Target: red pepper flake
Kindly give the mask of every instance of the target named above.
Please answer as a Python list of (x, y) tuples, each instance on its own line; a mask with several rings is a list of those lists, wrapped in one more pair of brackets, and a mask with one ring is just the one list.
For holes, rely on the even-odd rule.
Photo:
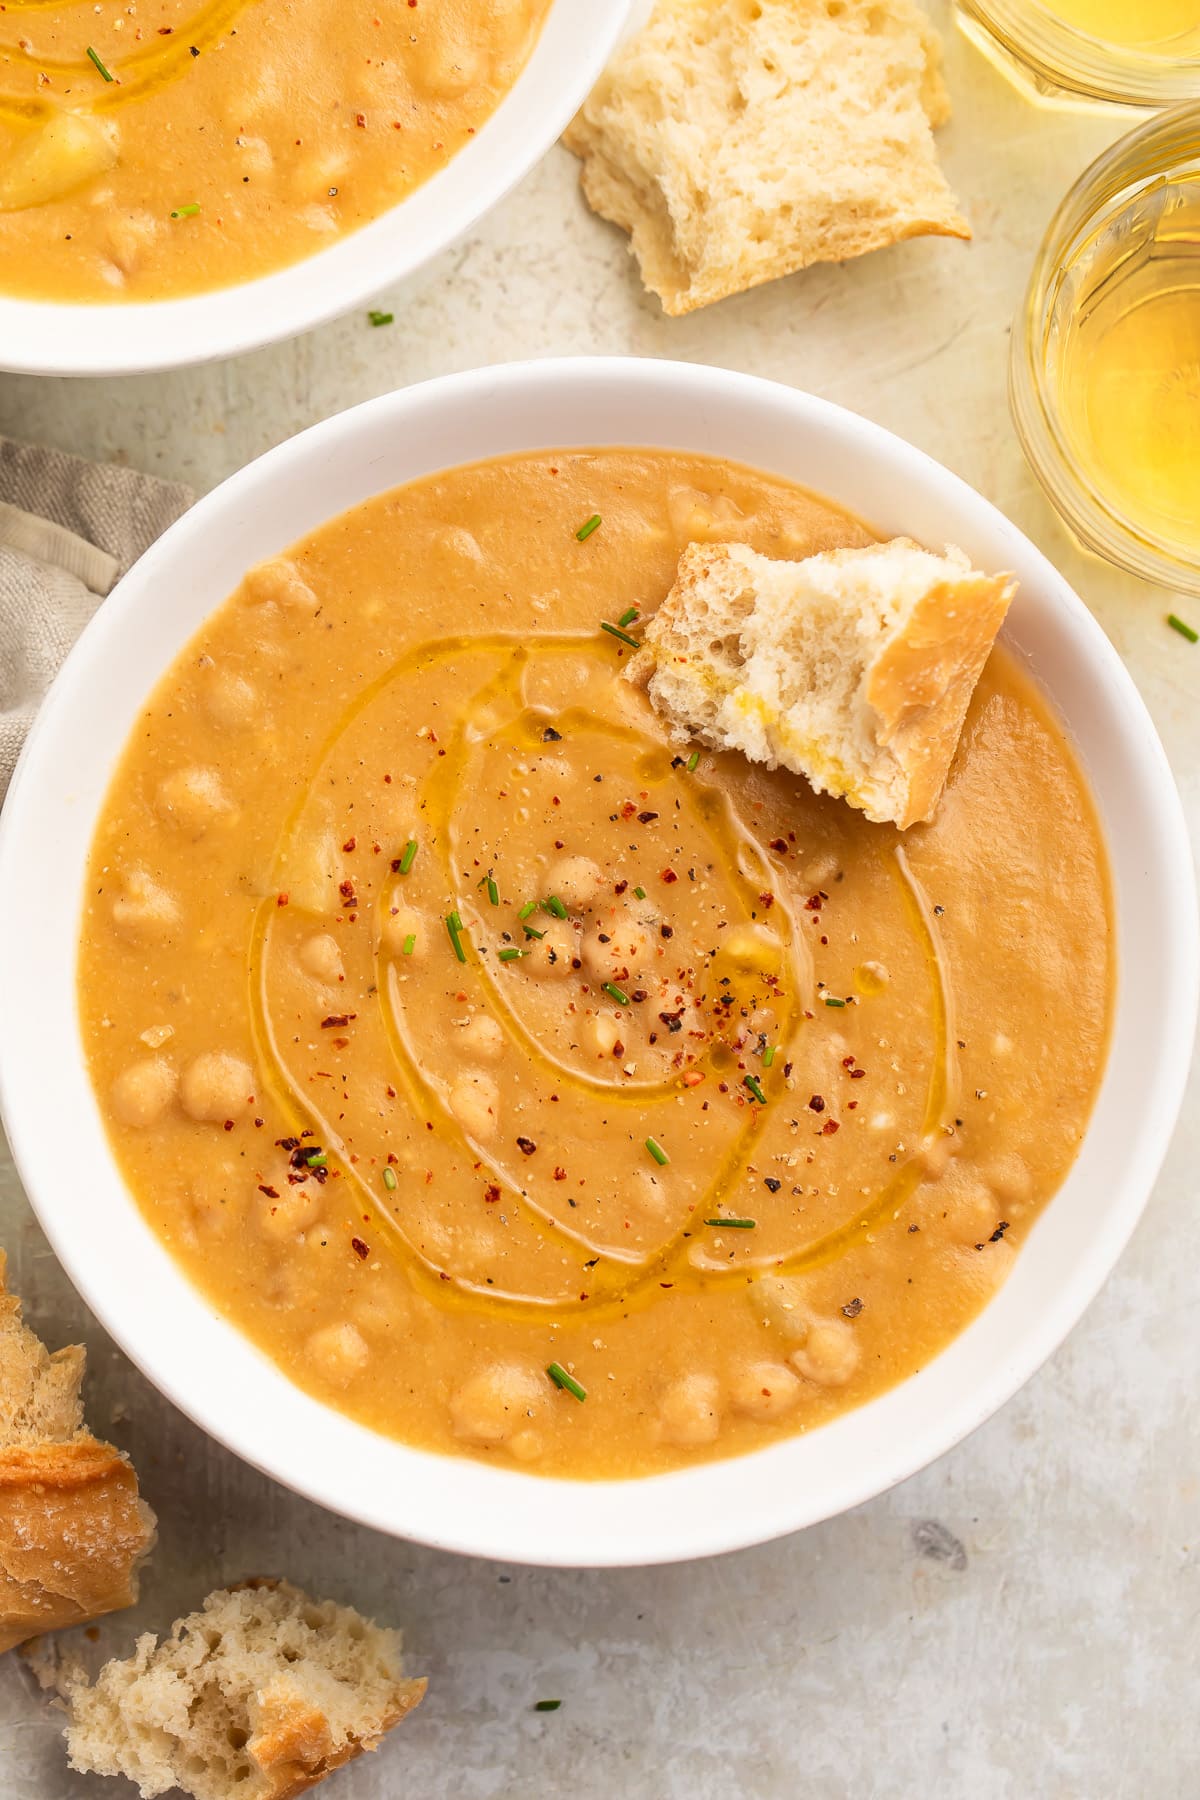
[(812, 895), (805, 901), (805, 909), (814, 912), (820, 912), (822, 908), (824, 896), (819, 892)]
[(224, 1121), (224, 1130), (227, 1132), (231, 1132), (234, 1128), (234, 1122), (231, 1118)]
[(669, 885), (677, 882), (678, 876), (675, 870), (669, 868), (661, 872), (661, 880), (665, 883)]
[(347, 879), (339, 883), (339, 891), (348, 909), (356, 908), (358, 904), (352, 881)]
[(808, 1104), (810, 1109), (819, 1114), (825, 1110), (825, 1101), (823, 1097), (818, 1094), (814, 1094), (810, 1099)]
[(536, 1150), (536, 1146), (535, 1142), (527, 1137), (522, 1136), (516, 1139), (517, 1145), (524, 1155), (531, 1156)]
[(788, 846), (786, 841), (782, 838), (776, 838), (769, 841), (769, 848), (778, 854), (785, 855), (788, 853)]
[(774, 905), (774, 895), (770, 892), (763, 892), (758, 896), (760, 904), (767, 910)]
[(834, 1135), (839, 1129), (839, 1122), (832, 1119), (827, 1119), (822, 1127), (822, 1131), (823, 1135)]
[(365, 1260), (370, 1254), (369, 1246), (362, 1240), (355, 1236), (351, 1238), (351, 1246), (357, 1256), (361, 1259)]
[(289, 903), (289, 894), (286, 892), (280, 892), (277, 896), (277, 907), (286, 907)]
[(321, 1022), (321, 1029), (336, 1028), (344, 1028), (358, 1016), (353, 1013), (333, 1014), (326, 1017)]
[(354, 851), (356, 847), (356, 838), (351, 835), (343, 844), (342, 849), (344, 853), (349, 853)]
[(623, 820), (627, 820), (633, 817), (637, 812), (637, 807), (635, 803), (628, 801), (622, 804), (620, 811), (620, 816)]
[(553, 1179), (556, 1181), (563, 1181), (567, 1179), (567, 1173), (562, 1167), (555, 1167)]
[(267, 1197), (274, 1200), (280, 1198), (278, 1190), (272, 1186), (265, 1184), (259, 1184), (258, 1191)]
[(501, 1188), (496, 1184), (492, 1183), (487, 1185), (485, 1188), (484, 1198), (486, 1203), (493, 1204), (499, 1202), (501, 1198)]
[(622, 880), (614, 885), (614, 892), (617, 897), (622, 896), (627, 890), (629, 884), (627, 880)]
[(366, 124), (366, 118), (364, 113), (360, 112), (355, 114), (355, 120), (357, 128), (365, 128)]
[(854, 1068), (849, 1073), (849, 1078), (854, 1080), (865, 1078), (867, 1072), (863, 1069), (859, 1068)]

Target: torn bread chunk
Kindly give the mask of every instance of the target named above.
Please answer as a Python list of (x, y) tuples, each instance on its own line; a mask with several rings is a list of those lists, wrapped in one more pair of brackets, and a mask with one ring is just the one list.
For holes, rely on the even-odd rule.
[(137, 1477), (128, 1459), (112, 1446), (96, 1439), (84, 1426), (79, 1391), (86, 1361), (83, 1347), (73, 1345), (51, 1354), (22, 1320), (20, 1301), (5, 1290), (5, 1258), (0, 1252), (0, 1653), (37, 1634), (82, 1623), (133, 1603), (137, 1593), (137, 1568), (155, 1541), (155, 1516), (138, 1495)]
[(332, 1601), (318, 1602), (285, 1581), (258, 1581), (210, 1593), (200, 1610), (178, 1620), (160, 1643), (149, 1633), (139, 1638), (130, 1659), (106, 1663), (93, 1685), (75, 1684), (66, 1695), (70, 1716), (66, 1736), (70, 1765), (81, 1772), (127, 1776), (146, 1800), (177, 1788), (199, 1800), (291, 1800), (364, 1751), (370, 1751), (423, 1698), (426, 1682), (402, 1676), (399, 1635)]
[(843, 261), (911, 237), (930, 234), (969, 238), (971, 234), (938, 163), (931, 130), (949, 116), (938, 35), (913, 0), (660, 0), (647, 26), (617, 53), (563, 139), (583, 161), (582, 186), (591, 208), (630, 233), (645, 285), (659, 296), (667, 314), (679, 315), (819, 262)]
[(644, 688), (672, 738), (740, 752), (751, 760), (803, 774), (817, 791), (843, 798), (876, 822), (906, 827), (933, 817), (960, 737), (967, 706), (1016, 588), (1010, 577), (979, 574), (960, 549), (937, 555), (902, 537), (886, 543), (825, 552), (800, 561), (772, 560), (741, 544), (690, 544), (681, 556), (674, 585), (653, 618), (625, 675)]

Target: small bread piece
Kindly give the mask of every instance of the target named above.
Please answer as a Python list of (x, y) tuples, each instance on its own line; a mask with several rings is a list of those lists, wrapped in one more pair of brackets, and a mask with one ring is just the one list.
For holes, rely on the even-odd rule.
[(5, 1258), (0, 1251), (0, 1653), (35, 1634), (80, 1623), (134, 1603), (137, 1567), (155, 1541), (155, 1516), (138, 1496), (137, 1478), (129, 1461), (110, 1445), (98, 1441), (83, 1427), (79, 1389), (85, 1365), (85, 1351), (77, 1345), (50, 1354), (21, 1318), (20, 1302), (4, 1290)]
[(676, 316), (818, 262), (842, 261), (919, 234), (972, 235), (938, 164), (931, 129), (949, 116), (938, 35), (912, 0), (660, 0), (646, 28), (618, 52), (563, 138), (583, 162), (582, 187), (592, 209), (630, 233), (645, 285), (659, 296), (666, 312)]
[(960, 549), (937, 556), (905, 538), (890, 542), (825, 552), (800, 561), (771, 560), (740, 544), (689, 545), (681, 556), (674, 585), (646, 628), (643, 644), (625, 674), (643, 687), (676, 742), (693, 739), (804, 775), (816, 790), (843, 798), (875, 821), (905, 828), (934, 815), (961, 732), (967, 706), (1016, 587), (1009, 577), (978, 574)]
[(67, 1749), (71, 1767), (83, 1772), (128, 1776), (148, 1800), (176, 1787), (200, 1800), (290, 1800), (380, 1741), (423, 1697), (426, 1681), (402, 1677), (399, 1635), (332, 1601), (316, 1602), (287, 1582), (259, 1581), (209, 1594), (200, 1610), (177, 1621), (161, 1644), (149, 1633), (138, 1638), (132, 1658), (106, 1663), (92, 1686), (77, 1685), (68, 1691)]

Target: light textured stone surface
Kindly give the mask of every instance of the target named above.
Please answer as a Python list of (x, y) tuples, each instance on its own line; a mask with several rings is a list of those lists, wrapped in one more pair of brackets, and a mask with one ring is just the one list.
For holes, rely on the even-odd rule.
[[(429, 1699), (384, 1751), (334, 1779), (337, 1800), (397, 1800), (402, 1793), (494, 1800), (569, 1794), (573, 1800), (915, 1800), (1191, 1800), (1198, 1794), (1196, 1673), (1200, 1648), (1200, 1341), (1194, 1296), (1200, 1259), (1196, 1083), (1143, 1227), (1104, 1293), (1058, 1355), (999, 1416), (954, 1453), (878, 1502), (782, 1543), (708, 1563), (647, 1572), (549, 1573), (460, 1561), (357, 1530), (280, 1490), (208, 1442), (131, 1370), (86, 1315), (41, 1240), (10, 1168), (0, 1168), (0, 1232), (33, 1322), (52, 1343), (87, 1338), (92, 1418), (134, 1453), (163, 1530), (138, 1613), (105, 1622), (100, 1647), (124, 1655), (136, 1627), (161, 1627), (213, 1585), (251, 1571), (281, 1571), (406, 1626), (413, 1668), (430, 1674)], [(957, 117), (943, 136), (945, 161), (978, 235), (972, 247), (920, 241), (842, 268), (820, 269), (674, 323), (643, 297), (622, 239), (582, 209), (571, 159), (557, 150), (474, 236), (387, 299), (397, 323), (373, 331), (362, 315), (232, 364), (131, 381), (58, 383), (0, 377), (0, 431), (134, 463), (206, 487), (301, 426), (393, 386), (488, 361), (592, 351), (676, 357), (746, 369), (823, 393), (892, 427), (961, 473), (1020, 523), (1078, 585), (1128, 662), (1156, 717), (1196, 825), (1200, 825), (1200, 655), (1162, 625), (1170, 599), (1079, 554), (1028, 476), (1009, 421), (1005, 392), (1008, 331), (1041, 230), (1068, 183), (1121, 129), (1116, 119), (1035, 110), (952, 33), (948, 71)], [(12, 1656), (0, 1663), (0, 1795), (5, 1800), (86, 1800), (132, 1792), (65, 1772), (54, 1717)], [(531, 1711), (539, 1697), (562, 1698), (558, 1713)]]

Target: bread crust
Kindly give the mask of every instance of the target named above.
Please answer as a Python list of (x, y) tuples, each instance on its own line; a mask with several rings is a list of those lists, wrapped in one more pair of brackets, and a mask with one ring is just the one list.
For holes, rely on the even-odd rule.
[(645, 285), (660, 298), (665, 312), (675, 317), (819, 262), (843, 261), (912, 237), (931, 234), (968, 238), (972, 234), (939, 167), (930, 132), (950, 116), (937, 32), (912, 0), (845, 0), (835, 17), (817, 0), (766, 0), (750, 9), (740, 0), (661, 0), (646, 27), (619, 51), (563, 138), (583, 163), (581, 184), (590, 208), (629, 233)]
[(131, 1604), (136, 1596), (136, 1568), (155, 1542), (155, 1520), (150, 1508), (139, 1498), (136, 1474), (127, 1459), (112, 1447), (86, 1434), (71, 1442), (15, 1446), (0, 1450), (0, 1653), (33, 1635), (81, 1623)]
[[(906, 828), (934, 817), (975, 687), (1016, 588), (1010, 577), (980, 575), (958, 550), (938, 558), (905, 538), (890, 543), (828, 551), (798, 563), (772, 560), (739, 543), (687, 545), (680, 558), (674, 585), (646, 627), (642, 646), (626, 666), (625, 679), (645, 690), (673, 742), (698, 741), (803, 775), (817, 791), (843, 798), (874, 822)], [(830, 734), (814, 730), (801, 698), (773, 710), (753, 683), (755, 628), (771, 635), (784, 629), (778, 612), (768, 612), (766, 627), (757, 615), (764, 589), (783, 599), (789, 621), (809, 619), (813, 591), (833, 592), (849, 607), (857, 578), (873, 558), (920, 557), (922, 588), (902, 620), (878, 625), (848, 705), (860, 709), (866, 739), (849, 758)], [(803, 688), (803, 664), (796, 665), (797, 693)]]
[(50, 1354), (22, 1319), (20, 1301), (5, 1288), (6, 1258), (0, 1250), (0, 1654), (36, 1634), (81, 1623), (131, 1604), (136, 1598), (136, 1569), (155, 1541), (155, 1516), (139, 1498), (136, 1474), (125, 1456), (84, 1429), (79, 1394), (86, 1358), (82, 1346), (70, 1346)]
[(370, 1737), (352, 1739), (336, 1751), (332, 1749), (327, 1721), (321, 1711), (286, 1691), (285, 1680), (263, 1691), (259, 1731), (247, 1743), (246, 1749), (266, 1780), (255, 1800), (289, 1800), (311, 1789), (340, 1767), (377, 1748), (380, 1741), (422, 1700), (428, 1684), (424, 1678), (411, 1678), (396, 1683), (392, 1705)]

